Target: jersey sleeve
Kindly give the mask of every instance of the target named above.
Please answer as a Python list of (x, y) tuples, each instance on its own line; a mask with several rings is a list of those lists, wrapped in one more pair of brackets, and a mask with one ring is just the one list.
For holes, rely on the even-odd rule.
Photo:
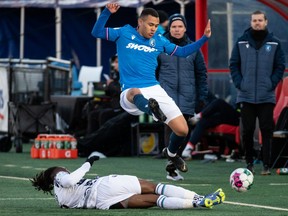
[(199, 50), (209, 38), (204, 35), (201, 38), (193, 43), (187, 45), (182, 47), (176, 45), (172, 43), (166, 41), (165, 45), (164, 45), (166, 53), (172, 56), (173, 55), (181, 57), (186, 57)]
[(111, 12), (106, 8), (105, 8), (96, 21), (93, 28), (91, 33), (95, 38), (99, 38), (111, 41), (116, 41), (120, 34), (121, 28), (111, 28), (105, 27), (106, 23), (109, 18), (111, 14)]
[(56, 182), (62, 186), (65, 187), (69, 187), (73, 186), (80, 181), (89, 170), (90, 170), (91, 166), (89, 162), (85, 162), (83, 165), (71, 173), (65, 172), (59, 172), (55, 177)]

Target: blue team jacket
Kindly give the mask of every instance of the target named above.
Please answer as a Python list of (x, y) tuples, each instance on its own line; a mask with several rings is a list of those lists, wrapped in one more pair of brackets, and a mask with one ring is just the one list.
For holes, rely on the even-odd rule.
[[(183, 114), (192, 115), (194, 114), (195, 108), (196, 99), (200, 100), (204, 102), (206, 99), (208, 92), (207, 75), (207, 71), (202, 52), (198, 51), (185, 58), (166, 55), (168, 54), (163, 53), (158, 56), (158, 79), (162, 88), (164, 88), (170, 97), (172, 97), (182, 112)], [(185, 42), (187, 44), (192, 42), (187, 38)]]
[(257, 51), (255, 42), (252, 38), (249, 27), (237, 41), (236, 45), (234, 47), (231, 55), (229, 69), (230, 67), (231, 76), (235, 86), (238, 90), (237, 99), (237, 103), (244, 102), (257, 104), (262, 103), (275, 103), (275, 94), (274, 89), (282, 78), (285, 68), (285, 58), (284, 53), (281, 47), (280, 41), (275, 38), (272, 33), (268, 33), (261, 47)]

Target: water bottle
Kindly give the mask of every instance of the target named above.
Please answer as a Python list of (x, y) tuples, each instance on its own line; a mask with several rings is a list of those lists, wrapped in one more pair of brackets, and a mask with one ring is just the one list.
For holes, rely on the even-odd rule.
[(288, 175), (288, 168), (278, 168), (276, 171), (277, 174), (280, 175)]
[(139, 123), (144, 123), (145, 121), (145, 114), (141, 114), (139, 117)]
[(89, 97), (93, 97), (94, 93), (94, 87), (93, 82), (89, 82), (88, 87), (88, 95)]

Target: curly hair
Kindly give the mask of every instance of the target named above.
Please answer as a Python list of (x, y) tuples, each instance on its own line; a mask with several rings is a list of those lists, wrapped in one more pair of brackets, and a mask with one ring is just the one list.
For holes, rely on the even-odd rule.
[(48, 194), (53, 195), (52, 191), (54, 187), (53, 182), (54, 184), (54, 180), (51, 175), (53, 172), (57, 167), (51, 167), (37, 174), (31, 179), (30, 180), (32, 184), (32, 186), (34, 186), (36, 190), (41, 191), (41, 190), (46, 194)]

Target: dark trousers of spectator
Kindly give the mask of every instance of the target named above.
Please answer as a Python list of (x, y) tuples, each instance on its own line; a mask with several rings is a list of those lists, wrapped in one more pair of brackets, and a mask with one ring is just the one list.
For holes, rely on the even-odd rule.
[(256, 125), (256, 119), (258, 116), (259, 123), (259, 127), (261, 132), (262, 138), (262, 147), (261, 149), (263, 165), (270, 167), (271, 165), (271, 155), (272, 139), (274, 127), (273, 114), (274, 106), (276, 106), (272, 103), (253, 104), (249, 103), (241, 103), (241, 119), (243, 128), (242, 131), (242, 139), (245, 153), (246, 163), (248, 164), (253, 163), (253, 156), (254, 148), (253, 150), (254, 143), (253, 136), (254, 138), (254, 133)]
[(237, 126), (239, 125), (239, 119), (240, 113), (235, 110), (234, 107), (229, 104), (222, 99), (215, 99), (202, 110), (202, 116), (200, 120), (196, 125), (191, 135), (189, 140), (192, 144), (196, 145), (200, 140), (204, 133), (206, 129), (211, 128), (217, 126), (221, 124), (227, 124)]

